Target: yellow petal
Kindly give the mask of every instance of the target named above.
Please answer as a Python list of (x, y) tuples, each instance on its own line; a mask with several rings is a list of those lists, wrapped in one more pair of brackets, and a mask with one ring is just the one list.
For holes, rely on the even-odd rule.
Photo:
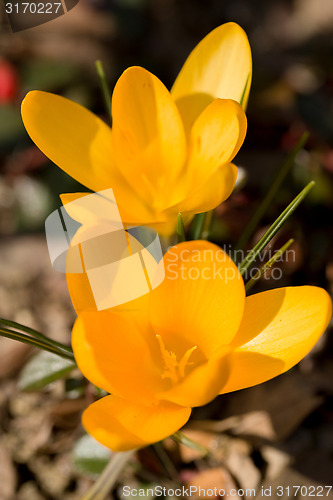
[(82, 421), (85, 428), (96, 440), (114, 451), (124, 451), (143, 447), (163, 439), (171, 435), (182, 427), (190, 417), (191, 409), (182, 407), (168, 403), (160, 403), (159, 405), (147, 407), (141, 404), (130, 402), (115, 396), (108, 396), (99, 400), (88, 407), (83, 414)]
[(167, 214), (173, 210), (184, 213), (190, 212), (199, 213), (215, 208), (230, 195), (235, 184), (237, 176), (237, 168), (229, 163), (237, 153), (244, 140), (247, 126), (246, 116), (239, 104), (235, 101), (216, 99), (199, 116), (192, 127), (189, 142), (189, 153), (186, 171), (182, 181), (186, 185), (186, 189), (181, 189), (173, 192), (173, 205), (167, 208), (165, 212)]
[(68, 215), (73, 219), (83, 224), (100, 224), (103, 222), (114, 226), (114, 229), (118, 228), (122, 226), (122, 221), (113, 195), (112, 190), (105, 190), (100, 193), (71, 193), (61, 194), (60, 198)]
[(165, 184), (175, 181), (184, 164), (186, 156), (186, 142), (182, 122), (177, 108), (168, 91), (158, 78), (141, 67), (131, 67), (126, 70), (119, 79), (115, 87), (112, 100), (113, 127), (112, 138), (116, 163), (122, 166), (122, 171), (130, 185), (144, 196), (150, 199), (155, 208), (164, 205), (163, 198), (171, 196)]
[(151, 321), (156, 333), (161, 335), (166, 345), (171, 345), (179, 339), (186, 339), (187, 343), (186, 350), (196, 344), (208, 359), (219, 348), (230, 343), (237, 331), (242, 317), (245, 299), (244, 284), (237, 268), (227, 254), (214, 244), (204, 241), (192, 241), (182, 243), (169, 249), (164, 257), (165, 273), (165, 278), (161, 285), (150, 293), (150, 307)]
[(111, 129), (99, 118), (83, 107), (63, 97), (50, 93), (38, 91), (31, 91), (27, 95), (22, 103), (22, 116), (25, 127), (31, 138), (45, 155), (69, 175), (93, 191), (100, 191), (106, 189), (113, 188), (115, 196), (123, 221), (127, 223), (148, 223), (154, 219), (150, 209), (145, 203), (143, 198), (135, 194), (134, 190), (127, 183), (115, 164), (111, 143)]
[[(137, 276), (141, 282), (136, 284), (132, 265), (126, 268), (126, 258), (130, 250), (136, 253), (141, 245), (131, 234), (127, 233), (128, 241), (121, 230), (114, 232), (114, 227), (106, 222), (102, 221), (97, 223), (82, 225), (71, 240), (71, 245), (66, 257), (66, 276), (68, 289), (74, 308), (78, 315), (81, 311), (116, 310), (124, 309), (137, 311), (145, 308), (142, 304), (148, 299), (143, 297), (131, 300), (132, 297), (126, 293), (138, 287), (144, 285), (147, 295), (149, 291), (149, 286), (141, 264), (136, 267)], [(101, 275), (103, 281), (99, 281), (97, 274), (91, 273), (89, 278), (87, 266), (91, 269), (107, 265), (123, 258), (118, 270), (126, 273), (133, 286), (128, 287), (125, 280), (123, 286), (119, 279), (118, 275), (114, 275), (112, 269), (105, 268), (105, 273)], [(116, 296), (114, 292), (119, 285), (123, 300), (121, 305), (115, 305)], [(97, 300), (101, 298), (101, 293), (106, 293), (105, 301), (108, 295), (111, 299), (108, 304), (102, 303), (96, 304), (93, 291)], [(72, 255), (71, 248), (74, 252), (74, 258), (78, 256), (80, 267), (75, 260), (71, 260)], [(80, 254), (75, 253), (75, 246), (80, 244)], [(110, 279), (107, 283), (107, 273), (109, 273)], [(71, 215), (75, 215), (71, 209)], [(82, 241), (87, 243), (82, 245)]]
[(214, 209), (231, 195), (237, 179), (237, 167), (230, 163), (231, 164), (224, 165), (213, 173), (206, 183), (188, 194), (186, 198), (175, 206), (170, 208), (174, 210), (178, 213), (181, 212), (183, 216), (189, 213), (202, 213)]
[[(155, 365), (148, 346), (140, 332), (137, 324), (131, 314), (119, 314), (106, 311), (98, 312), (84, 312), (79, 316), (74, 325), (72, 335), (72, 344), (75, 358), (79, 368), (85, 377), (96, 385), (118, 396), (128, 398), (134, 401), (149, 402), (154, 401), (154, 393), (163, 387), (163, 382), (160, 376), (159, 367)], [(154, 337), (153, 331), (150, 337)]]
[(235, 354), (231, 356), (232, 364), (230, 377), (222, 392), (228, 392), (256, 385), (276, 376), (286, 371), (299, 362), (313, 347), (327, 327), (332, 314), (332, 302), (326, 291), (320, 288), (311, 286), (301, 286), (276, 289), (250, 296), (246, 300), (243, 319), (238, 333), (234, 340), (233, 344), (236, 348)]
[(50, 93), (38, 91), (33, 91), (28, 93), (22, 103), (22, 116), (25, 127), (31, 138), (43, 153), (51, 160), (76, 180), (95, 191), (113, 187), (112, 172), (114, 168), (111, 144), (111, 129), (105, 123), (92, 113), (83, 107), (63, 97)]
[(229, 348), (222, 347), (213, 354), (208, 361), (193, 370), (179, 383), (173, 386), (169, 389), (161, 392), (157, 395), (160, 399), (165, 400), (184, 406), (192, 407), (205, 405), (212, 400), (219, 394), (221, 386), (227, 379), (229, 375), (229, 364), (228, 360)]
[(187, 166), (187, 173), (190, 180), (196, 186), (204, 182), (220, 167), (232, 161), (239, 150), (245, 138), (247, 125), (246, 115), (239, 104), (234, 101), (226, 99), (225, 100), (217, 99), (210, 104), (199, 116), (193, 125), (190, 135), (189, 148), (189, 156)]
[(95, 300), (92, 292), (88, 277), (86, 273), (67, 273), (66, 275), (67, 285), (70, 297), (74, 308), (77, 314), (83, 311), (97, 311)]
[(247, 37), (242, 28), (234, 23), (227, 23), (217, 28), (210, 33), (196, 46), (187, 59), (177, 78), (171, 91), (172, 96), (176, 101), (187, 130), (205, 107), (215, 98), (232, 99), (240, 102), (245, 86), (244, 109), (247, 103), (252, 77), (252, 62), (251, 51)]

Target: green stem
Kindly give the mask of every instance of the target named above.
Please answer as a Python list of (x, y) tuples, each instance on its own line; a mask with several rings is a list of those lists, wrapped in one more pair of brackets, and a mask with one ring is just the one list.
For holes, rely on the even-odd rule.
[(278, 231), (284, 223), (308, 194), (315, 184), (312, 180), (297, 196), (287, 207), (282, 213), (274, 222), (269, 229), (258, 242), (243, 260), (239, 266), (239, 270), (242, 276), (253, 262), (262, 249), (265, 247)]
[(203, 213), (196, 214), (192, 222), (190, 229), (190, 235), (192, 240), (207, 239), (209, 236), (209, 232), (214, 211), (215, 210), (211, 210)]
[(111, 458), (109, 463), (108, 463), (99, 477), (93, 486), (89, 491), (81, 500), (104, 500), (108, 494), (114, 486), (118, 478), (120, 473), (127, 463), (135, 450), (130, 450), (132, 451), (114, 453)]
[(71, 354), (73, 352), (70, 346), (66, 346), (65, 344), (55, 341), (47, 337), (41, 333), (31, 328), (11, 320), (0, 318), (0, 325), (10, 326), (9, 327), (29, 334), (36, 338), (37, 338), (53, 346), (64, 350)]
[(245, 288), (246, 292), (248, 292), (255, 284), (266, 272), (285, 252), (292, 244), (295, 241), (291, 237), (285, 245), (284, 245), (274, 254), (272, 258), (267, 261), (250, 280), (246, 283)]
[(247, 111), (244, 108), (244, 101), (246, 93), (247, 88), (249, 81), (250, 78), (250, 74), (249, 74), (246, 81), (242, 94), (240, 101), (239, 101), (241, 106), (242, 106), (245, 111)]
[(52, 353), (60, 356), (67, 359), (74, 360), (74, 355), (53, 346), (38, 339), (36, 339), (28, 335), (10, 330), (8, 329), (0, 328), (0, 336), (1, 336), (24, 343), (31, 346), (48, 351)]
[(186, 241), (185, 230), (183, 221), (181, 213), (178, 213), (177, 224), (177, 242), (180, 243)]
[(102, 93), (106, 111), (110, 121), (110, 124), (112, 124), (111, 103), (111, 95), (107, 81), (106, 76), (102, 62), (98, 59), (95, 63), (97, 73)]
[(214, 210), (211, 210), (207, 212), (206, 211), (204, 219), (203, 224), (201, 235), (201, 239), (207, 240), (209, 236), (210, 229), (213, 216)]
[(190, 229), (190, 236), (192, 240), (200, 240), (204, 225), (206, 213), (198, 213), (200, 214), (196, 214), (192, 222)]
[(309, 133), (305, 132), (300, 139), (278, 171), (267, 193), (257, 208), (238, 241), (235, 248), (240, 249), (244, 248), (267, 210), (285, 178), (288, 173), (294, 164), (295, 158), (300, 150), (303, 148), (309, 137)]

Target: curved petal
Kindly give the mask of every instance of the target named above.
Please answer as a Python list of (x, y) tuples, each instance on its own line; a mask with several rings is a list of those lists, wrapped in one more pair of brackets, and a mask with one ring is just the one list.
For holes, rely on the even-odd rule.
[(233, 190), (237, 179), (237, 167), (230, 163), (231, 164), (224, 165), (213, 173), (206, 183), (198, 189), (192, 192), (182, 201), (173, 207), (172, 207), (177, 213), (181, 212), (183, 216), (189, 213), (202, 213), (214, 209), (229, 197)]
[(208, 403), (212, 400), (219, 394), (221, 386), (227, 381), (229, 374), (229, 364), (228, 360), (229, 348), (222, 347), (216, 351), (213, 355), (207, 362), (194, 369), (185, 377), (183, 381), (156, 395), (161, 399), (166, 400), (184, 406), (194, 407), (198, 406), (202, 406)]
[(237, 335), (232, 345), (237, 348), (231, 358), (231, 373), (229, 379), (222, 392), (228, 392), (256, 385), (276, 376), (288, 370), (302, 359), (312, 348), (325, 330), (330, 320), (332, 313), (332, 302), (326, 291), (320, 288), (311, 286), (302, 286), (277, 289), (253, 295), (246, 299), (243, 319)]
[(201, 113), (193, 125), (190, 135), (189, 146), (189, 154), (187, 166), (187, 175), (194, 186), (206, 181), (219, 167), (232, 161), (240, 148), (245, 138), (247, 126), (246, 116), (240, 105), (236, 101), (216, 99)]
[(60, 96), (51, 93), (39, 91), (33, 91), (28, 93), (22, 103), (22, 118), (26, 129), (31, 138), (44, 154), (73, 178), (95, 191), (113, 187), (112, 176), (114, 168), (111, 144), (111, 129), (105, 123), (92, 113), (80, 105)]
[(119, 79), (113, 93), (112, 104), (113, 124), (112, 139), (116, 163), (122, 166), (122, 171), (130, 185), (135, 189), (152, 200), (154, 207), (163, 206), (162, 196), (169, 196), (169, 192), (165, 189), (166, 183), (175, 180), (183, 167), (186, 157), (186, 142), (182, 122), (178, 110), (167, 89), (157, 77), (141, 67), (131, 67), (126, 70)]
[(72, 304), (77, 314), (83, 311), (93, 311), (97, 312), (97, 308), (88, 277), (87, 273), (66, 273), (66, 277), (67, 285)]
[[(128, 185), (128, 190), (125, 198), (121, 196), (117, 187), (113, 191), (119, 193), (116, 202), (122, 222), (126, 225), (153, 225), (158, 221), (163, 222), (165, 217), (158, 217), (149, 210), (133, 192), (132, 193)], [(77, 203), (69, 207), (71, 213), (68, 212), (73, 219), (83, 223), (87, 221), (87, 216), (89, 217), (94, 214), (92, 213), (88, 216), (86, 209), (83, 210), (85, 204)], [(59, 195), (63, 205), (66, 205), (86, 196), (93, 194), (91, 193), (65, 193)], [(110, 211), (115, 209), (109, 206), (110, 200), (99, 196), (104, 202), (104, 209), (105, 207), (104, 217), (102, 217), (102, 213), (98, 210), (96, 210), (95, 216), (109, 220), (111, 219)], [(106, 191), (104, 190), (101, 192), (96, 193), (96, 196)], [(99, 208), (102, 210), (102, 203)], [(118, 204), (118, 198), (120, 201)]]
[(230, 343), (237, 331), (242, 317), (245, 299), (244, 284), (237, 267), (223, 250), (211, 243), (204, 241), (192, 241), (182, 243), (169, 249), (164, 258), (165, 278), (161, 285), (150, 293), (150, 312), (151, 322), (156, 333), (160, 334), (167, 345), (177, 342), (177, 338), (186, 340), (186, 350), (196, 344), (208, 359), (219, 347)]
[(185, 129), (188, 130), (201, 111), (215, 98), (232, 99), (240, 102), (244, 92), (243, 105), (245, 109), (248, 98), (252, 75), (252, 62), (251, 51), (246, 34), (241, 27), (234, 23), (227, 23), (215, 29), (204, 38), (193, 50), (185, 62), (172, 88), (171, 93), (177, 104), (185, 124)]
[(39, 91), (33, 91), (28, 93), (22, 103), (22, 118), (26, 129), (31, 138), (42, 152), (53, 162), (73, 178), (93, 191), (100, 191), (106, 189), (113, 188), (123, 221), (129, 223), (148, 223), (155, 218), (151, 211), (145, 203), (143, 198), (135, 194), (135, 192), (123, 177), (115, 164), (111, 141), (111, 128), (95, 115), (83, 107), (63, 97), (50, 93)]
[(137, 323), (133, 319), (131, 314), (119, 314), (106, 311), (98, 312), (84, 312), (80, 314), (74, 325), (72, 335), (72, 344), (75, 357), (79, 368), (85, 377), (96, 385), (118, 396), (137, 401), (148, 403), (154, 400), (154, 393), (162, 389), (164, 385), (160, 375), (159, 367), (155, 365), (150, 352), (149, 347), (140, 331)]
[[(78, 316), (82, 311), (91, 312), (96, 312), (98, 311), (87, 273), (67, 273), (66, 277), (69, 294), (74, 308)], [(145, 311), (147, 310), (148, 294), (120, 305), (105, 309), (105, 311), (120, 312), (127, 312), (125, 313), (133, 312), (133, 314), (140, 314), (140, 316), (145, 316)]]
[(130, 402), (115, 396), (107, 396), (90, 405), (83, 413), (82, 422), (86, 430), (90, 434), (98, 441), (109, 448), (114, 451), (124, 451), (143, 447), (165, 438), (177, 431), (186, 423), (189, 418), (191, 413), (191, 409), (182, 407), (168, 403), (161, 403), (155, 406), (145, 406), (141, 404)]
[(114, 230), (123, 226), (122, 222), (114, 196), (112, 188), (98, 193), (71, 193), (61, 194), (60, 198), (68, 215), (73, 219), (83, 224), (95, 224), (106, 223), (114, 227)]
[(222, 394), (236, 391), (242, 389), (260, 384), (277, 376), (284, 372), (284, 363), (282, 360), (269, 356), (254, 352), (241, 352), (235, 351), (229, 358), (229, 366), (230, 374), (228, 379), (225, 384), (222, 384), (223, 389), (219, 392)]

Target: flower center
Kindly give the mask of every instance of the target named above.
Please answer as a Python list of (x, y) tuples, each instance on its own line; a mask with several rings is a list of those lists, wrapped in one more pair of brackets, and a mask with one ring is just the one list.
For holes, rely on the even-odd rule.
[(197, 348), (197, 346), (193, 346), (192, 348), (188, 349), (179, 361), (177, 361), (177, 357), (175, 353), (166, 349), (162, 339), (160, 335), (156, 335), (157, 340), (158, 340), (164, 364), (164, 370), (162, 374), (162, 379), (168, 378), (175, 383), (179, 382), (185, 375), (185, 367), (194, 363), (188, 362), (191, 355)]

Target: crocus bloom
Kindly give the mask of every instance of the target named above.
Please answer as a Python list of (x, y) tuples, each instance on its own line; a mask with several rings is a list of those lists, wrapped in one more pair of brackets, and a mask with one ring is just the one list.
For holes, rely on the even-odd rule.
[[(191, 53), (180, 72), (170, 93), (158, 78), (141, 67), (130, 67), (120, 77), (114, 89), (112, 100), (113, 130), (96, 116), (81, 106), (60, 96), (35, 90), (28, 94), (22, 104), (22, 115), (25, 126), (33, 141), (53, 162), (82, 184), (95, 192), (112, 188), (124, 223), (136, 225), (150, 225), (166, 235), (174, 232), (178, 212), (182, 212), (187, 222), (193, 214), (213, 209), (230, 195), (236, 180), (237, 168), (231, 163), (244, 140), (246, 132), (246, 118), (240, 103), (245, 106), (248, 98), (252, 72), (251, 53), (247, 37), (243, 30), (235, 23), (228, 23), (217, 28), (204, 38)], [(78, 195), (63, 196), (64, 203), (71, 201)]]
[(308, 286), (281, 288), (246, 297), (243, 281), (236, 266), (219, 247), (204, 241), (184, 242), (168, 250), (164, 258), (166, 277), (162, 284), (147, 295), (136, 300), (125, 314), (112, 309), (104, 312), (82, 312), (74, 325), (72, 343), (76, 360), (81, 371), (91, 382), (111, 393), (88, 407), (83, 414), (83, 423), (87, 431), (103, 444), (116, 451), (142, 447), (171, 435), (186, 423), (193, 407), (204, 405), (220, 394), (256, 385), (284, 372), (296, 364), (309, 352), (325, 329), (331, 317), (331, 301), (326, 291), (318, 287)]

